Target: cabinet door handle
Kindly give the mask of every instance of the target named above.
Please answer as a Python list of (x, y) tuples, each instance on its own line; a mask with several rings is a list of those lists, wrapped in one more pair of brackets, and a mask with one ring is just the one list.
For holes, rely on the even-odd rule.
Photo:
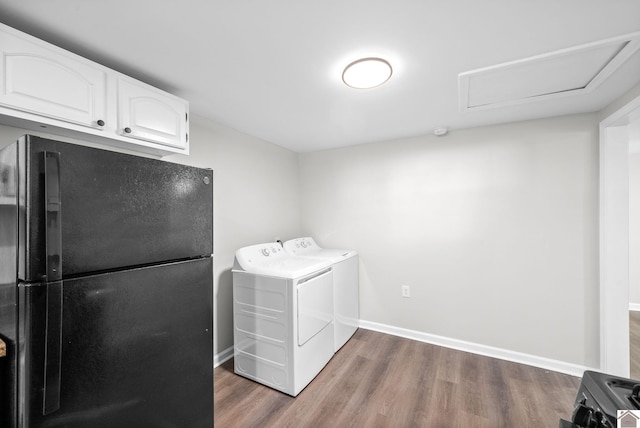
[(125, 127), (124, 130), (125, 133), (130, 134), (132, 132), (131, 128), (127, 127)]
[(97, 120), (97, 125), (101, 127), (105, 125), (105, 122), (104, 121), (100, 119), (101, 120)]

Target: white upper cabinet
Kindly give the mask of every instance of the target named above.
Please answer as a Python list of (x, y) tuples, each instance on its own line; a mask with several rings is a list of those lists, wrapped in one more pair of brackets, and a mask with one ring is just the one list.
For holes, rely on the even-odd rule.
[(0, 23), (0, 123), (139, 151), (160, 156), (177, 153), (189, 154), (189, 106), (187, 101), (26, 34)]
[(122, 135), (143, 140), (157, 142), (173, 147), (184, 148), (187, 143), (188, 106), (185, 101), (137, 81), (126, 79), (118, 79), (118, 127)]
[(102, 69), (42, 47), (35, 43), (0, 31), (0, 54), (3, 62), (0, 71), (0, 104), (7, 107), (84, 126), (102, 128), (99, 124), (104, 122), (106, 110), (106, 72)]

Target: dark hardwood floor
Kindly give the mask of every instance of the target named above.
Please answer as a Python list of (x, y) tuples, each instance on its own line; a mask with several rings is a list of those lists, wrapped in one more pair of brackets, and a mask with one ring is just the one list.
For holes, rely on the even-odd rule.
[(557, 428), (560, 418), (570, 419), (580, 378), (533, 367), (449, 349), (359, 328), (354, 336), (335, 356), (307, 388), (294, 398), (234, 374), (232, 359), (215, 369), (215, 426), (219, 428), (265, 427), (368, 427), (501, 428)]
[(640, 379), (640, 311), (629, 311), (630, 348), (630, 377), (634, 379)]

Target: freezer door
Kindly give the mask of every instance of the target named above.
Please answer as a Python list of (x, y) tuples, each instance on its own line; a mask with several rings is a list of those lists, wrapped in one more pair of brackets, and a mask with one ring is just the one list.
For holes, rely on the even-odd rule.
[[(19, 186), (25, 194), (20, 225), (20, 250), (19, 278), (26, 281), (40, 281), (47, 273), (46, 239), (48, 235), (46, 213), (51, 201), (45, 201), (45, 190), (55, 188), (50, 181), (59, 179), (59, 212), (49, 211), (59, 217), (62, 273), (63, 278), (83, 274), (212, 254), (212, 171), (158, 160), (54, 141), (26, 135), (18, 144), (20, 169)], [(59, 162), (45, 174), (47, 156)]]
[[(55, 357), (44, 351), (52, 348), (46, 336), (51, 332), (46, 323), (47, 289), (50, 284), (20, 285), (21, 341), (24, 345), (24, 362), (20, 369), (21, 426), (33, 428), (44, 427), (74, 428), (153, 427), (209, 428), (213, 426), (212, 277), (212, 260), (207, 258), (62, 281), (61, 290), (61, 342), (59, 388), (47, 389), (47, 368), (56, 365)], [(59, 405), (57, 409), (52, 408), (52, 403)], [(52, 334), (53, 341), (59, 336)]]
[(16, 318), (17, 298), (16, 294), (17, 220), (18, 216), (17, 205), (17, 154), (15, 144), (0, 151), (0, 339), (6, 343), (6, 355), (0, 358), (0, 427), (12, 427), (16, 425), (17, 393), (16, 377), (17, 357), (16, 337), (17, 331)]

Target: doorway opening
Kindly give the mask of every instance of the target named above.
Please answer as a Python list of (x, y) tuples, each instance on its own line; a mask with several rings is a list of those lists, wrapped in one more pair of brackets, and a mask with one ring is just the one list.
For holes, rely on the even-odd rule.
[(629, 212), (629, 150), (631, 141), (635, 136), (637, 125), (640, 121), (640, 98), (639, 96), (600, 123), (600, 350), (600, 366), (602, 371), (624, 377), (629, 377), (630, 372), (629, 337), (629, 268), (630, 241)]

